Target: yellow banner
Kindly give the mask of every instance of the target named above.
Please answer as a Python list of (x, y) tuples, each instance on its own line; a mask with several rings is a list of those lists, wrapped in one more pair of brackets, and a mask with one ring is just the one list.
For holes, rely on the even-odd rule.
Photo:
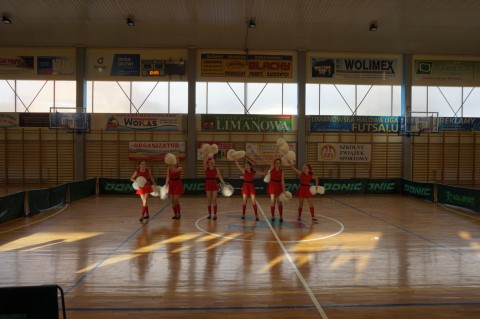
[(270, 79), (274, 78), (279, 79), (292, 78), (293, 70), (293, 57), (290, 55), (257, 55), (235, 54), (201, 54), (201, 77), (230, 78)]

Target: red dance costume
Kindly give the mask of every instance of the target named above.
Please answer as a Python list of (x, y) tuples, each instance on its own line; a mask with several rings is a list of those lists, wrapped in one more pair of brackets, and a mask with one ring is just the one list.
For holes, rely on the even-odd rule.
[(172, 195), (182, 195), (184, 192), (183, 184), (180, 178), (181, 172), (173, 172), (170, 168), (169, 171), (169, 180), (168, 193)]
[(150, 174), (149, 169), (145, 169), (144, 173), (139, 170), (136, 171), (136, 178), (140, 176), (144, 177), (147, 181), (145, 185), (141, 188), (139, 188), (136, 192), (136, 194), (149, 194), (154, 191), (153, 190), (149, 178), (150, 180)]
[(310, 187), (311, 175), (307, 175), (302, 172), (300, 178), (300, 184), (296, 195), (300, 198), (309, 198), (313, 197), (313, 196), (310, 191)]
[(211, 169), (207, 168), (205, 172), (206, 174), (205, 190), (208, 191), (218, 191), (219, 189), (217, 182), (217, 169), (215, 168)]
[(283, 192), (282, 185), (281, 180), (282, 182), (282, 170), (277, 171), (276, 169), (272, 169), (270, 172), (270, 181), (267, 188), (267, 193), (270, 194), (279, 195)]
[(255, 188), (253, 183), (253, 179), (255, 174), (254, 172), (249, 172), (245, 171), (244, 174), (244, 181), (242, 189), (242, 194), (252, 195), (256, 195)]

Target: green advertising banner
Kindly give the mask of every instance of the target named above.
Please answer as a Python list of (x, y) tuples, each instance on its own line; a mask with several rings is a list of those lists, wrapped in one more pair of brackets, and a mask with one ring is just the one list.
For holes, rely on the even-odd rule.
[(98, 182), (99, 184), (99, 194), (135, 194), (135, 190), (132, 185), (132, 182), (128, 179), (117, 179), (103, 178), (99, 178)]
[(400, 179), (370, 179), (366, 181), (367, 185), (366, 186), (366, 194), (400, 194), (401, 190), (402, 180)]
[(68, 184), (63, 184), (47, 189), (31, 190), (27, 192), (28, 196), (28, 201), (29, 215), (31, 216), (61, 205), (65, 204), (67, 201), (67, 196)]
[(1, 223), (25, 216), (25, 209), (24, 205), (26, 192), (19, 192), (13, 194), (2, 196), (0, 198), (0, 223)]
[(95, 194), (96, 192), (96, 186), (97, 180), (96, 178), (92, 178), (87, 180), (72, 182), (68, 184), (69, 188), (69, 196), (70, 194), (69, 201), (71, 202), (85, 198)]
[[(321, 179), (318, 185), (325, 186), (325, 194), (384, 194), (399, 194), (401, 190), (402, 179)], [(99, 178), (99, 190), (100, 194), (135, 194), (132, 184), (128, 179), (113, 179)], [(182, 180), (185, 192), (185, 195), (205, 195), (205, 178), (186, 178)], [(300, 181), (299, 179), (285, 179), (285, 190), (291, 192), (294, 196), (298, 189)], [(268, 184), (261, 179), (254, 179), (254, 186), (258, 195), (263, 195), (267, 194), (267, 188)], [(243, 183), (243, 179), (230, 179), (226, 178), (225, 181), (233, 186), (235, 195), (241, 195), (241, 190)], [(165, 179), (157, 179), (157, 185), (164, 185)], [(315, 185), (312, 181), (311, 185)]]
[(325, 189), (325, 194), (364, 194), (366, 191), (366, 180), (358, 179), (321, 179), (320, 183)]
[(407, 180), (403, 180), (402, 183), (402, 194), (411, 195), (420, 198), (428, 200), (434, 202), (435, 198), (434, 193), (434, 184), (432, 183), (425, 183), (415, 182)]
[(480, 190), (444, 185), (439, 184), (437, 189), (438, 195), (438, 202), (444, 204), (452, 205), (480, 212)]
[(245, 132), (288, 132), (292, 131), (292, 115), (232, 115), (210, 114), (203, 114), (201, 117), (201, 132), (228, 132), (232, 131)]

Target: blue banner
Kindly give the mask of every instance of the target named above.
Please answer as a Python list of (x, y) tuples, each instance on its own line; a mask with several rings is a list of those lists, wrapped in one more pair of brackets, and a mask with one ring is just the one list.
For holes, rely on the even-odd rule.
[(310, 116), (310, 132), (345, 132), (368, 133), (372, 132), (375, 133), (398, 133), (400, 126), (400, 117), (394, 116)]
[(480, 118), (462, 117), (439, 117), (439, 131), (480, 131)]
[(140, 76), (140, 54), (115, 54), (112, 64), (111, 73), (112, 76)]

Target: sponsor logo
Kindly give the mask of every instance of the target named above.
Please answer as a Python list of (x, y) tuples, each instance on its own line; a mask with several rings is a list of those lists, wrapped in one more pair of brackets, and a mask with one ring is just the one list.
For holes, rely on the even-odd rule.
[(326, 183), (325, 182), (324, 187), (326, 191), (362, 191), (363, 189), (363, 183), (359, 182), (360, 183), (354, 182), (356, 183)]
[(391, 182), (373, 183), (371, 182), (367, 184), (367, 190), (370, 191), (394, 191), (397, 189), (396, 184), (395, 182)]
[(106, 191), (123, 192), (121, 193), (130, 192), (136, 192), (131, 184), (115, 183), (107, 183), (109, 182), (105, 183), (104, 190)]
[(431, 189), (427, 187), (425, 187), (410, 185), (406, 184), (405, 186), (404, 184), (404, 191), (410, 194), (420, 196), (431, 196)]
[(447, 202), (454, 203), (461, 203), (466, 205), (470, 207), (475, 207), (476, 202), (475, 197), (471, 196), (453, 193), (449, 191), (446, 191), (447, 201)]

